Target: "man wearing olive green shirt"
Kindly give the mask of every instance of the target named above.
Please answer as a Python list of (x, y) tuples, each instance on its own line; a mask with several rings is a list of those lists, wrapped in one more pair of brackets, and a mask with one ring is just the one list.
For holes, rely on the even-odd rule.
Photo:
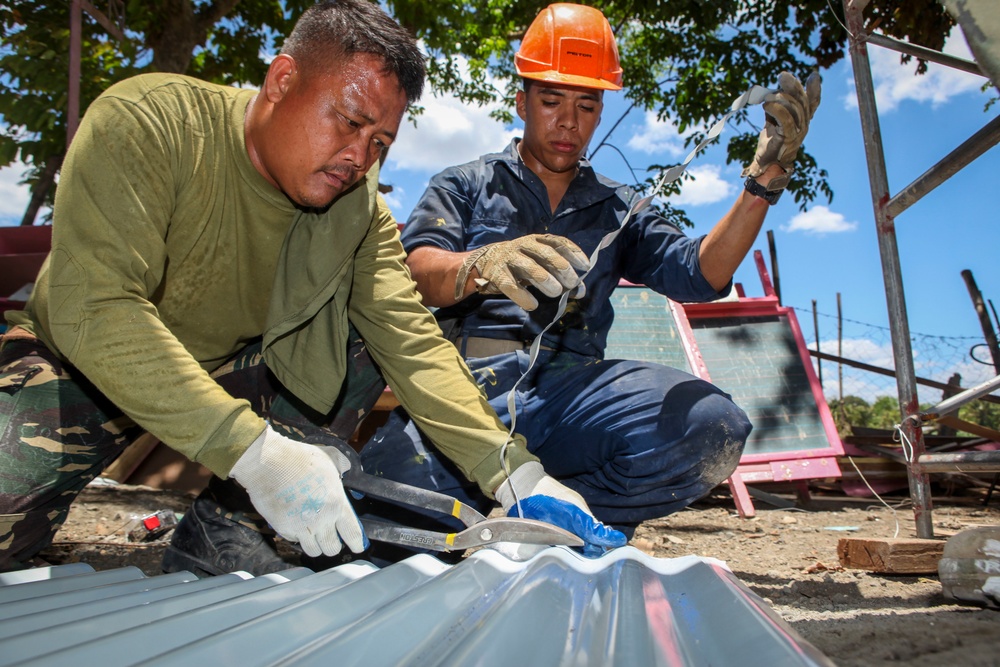
[[(258, 574), (286, 567), (274, 553), (267, 526), (312, 556), (364, 550), (367, 541), (339, 480), (349, 464), (337, 450), (302, 443), (325, 435), (348, 437), (381, 385), (366, 356), (368, 352), (394, 392), (439, 449), (488, 495), (507, 483), (498, 454), (508, 434), (420, 301), (407, 271), (394, 220), (377, 192), (379, 159), (397, 134), (403, 113), (421, 94), (425, 68), (412, 38), (376, 6), (363, 0), (343, 0), (318, 4), (305, 13), (271, 65), (260, 92), (227, 88), (176, 75), (143, 75), (115, 85), (90, 106), (65, 160), (54, 210), (52, 250), (25, 311), (8, 313), (9, 330), (0, 341), (0, 571), (24, 566), (51, 541), (77, 493), (145, 430), (217, 475), (177, 528), (166, 567), (212, 574), (240, 569)], [(544, 474), (516, 491), (521, 498), (541, 493), (590, 514), (574, 494)], [(517, 437), (506, 450), (510, 470), (541, 467)]]

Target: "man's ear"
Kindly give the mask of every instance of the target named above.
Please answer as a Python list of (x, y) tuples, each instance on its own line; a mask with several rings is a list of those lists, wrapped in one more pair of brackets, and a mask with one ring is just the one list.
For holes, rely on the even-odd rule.
[(526, 121), (526, 113), (527, 93), (523, 90), (517, 90), (515, 98), (515, 102), (516, 112), (518, 116), (522, 121)]
[(299, 73), (299, 69), (294, 59), (286, 54), (279, 54), (272, 61), (267, 71), (262, 91), (270, 103), (277, 103), (288, 93)]

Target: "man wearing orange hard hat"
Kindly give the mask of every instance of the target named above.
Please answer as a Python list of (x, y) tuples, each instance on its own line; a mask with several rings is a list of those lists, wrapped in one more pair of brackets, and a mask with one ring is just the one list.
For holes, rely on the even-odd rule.
[[(601, 118), (604, 91), (622, 88), (622, 72), (612, 29), (600, 10), (561, 2), (544, 8), (527, 30), (514, 61), (525, 86), (516, 95), (516, 109), (525, 131), (504, 150), (434, 175), (401, 233), (408, 264), (426, 305), (433, 307), (444, 332), (454, 341), (502, 420), (509, 425), (508, 394), (516, 382), (516, 428), (542, 463), (521, 465), (507, 483), (520, 498), (531, 495), (543, 469), (582, 497), (595, 518), (628, 534), (642, 521), (679, 511), (725, 480), (736, 468), (751, 426), (744, 412), (720, 388), (679, 370), (654, 363), (603, 358), (613, 314), (610, 298), (620, 279), (643, 284), (677, 301), (700, 302), (721, 298), (730, 290), (732, 276), (752, 245), (767, 212), (787, 183), (795, 157), (820, 98), (820, 78), (811, 76), (805, 88), (787, 71), (764, 103), (767, 120), (744, 189), (726, 214), (707, 235), (690, 239), (651, 208), (638, 212), (589, 267), (589, 258), (607, 234), (619, 228), (637, 193), (596, 173), (583, 155)], [(432, 487), (486, 506), (487, 501), (432, 449), (400, 409), (361, 454), (365, 469), (391, 478)], [(537, 363), (519, 383), (529, 363), (529, 345), (541, 333)], [(571, 290), (567, 310), (556, 321), (559, 296)], [(496, 498), (509, 506), (501, 487)]]

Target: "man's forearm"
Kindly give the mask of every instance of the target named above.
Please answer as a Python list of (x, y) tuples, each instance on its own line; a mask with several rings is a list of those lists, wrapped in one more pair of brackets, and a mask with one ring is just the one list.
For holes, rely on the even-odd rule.
[[(422, 297), (424, 305), (430, 307), (445, 307), (457, 303), (455, 296), (455, 284), (459, 270), (464, 260), (471, 253), (465, 252), (457, 253), (430, 246), (424, 246), (413, 249), (407, 256), (406, 263)], [(475, 291), (474, 277), (479, 277), (474, 268), (467, 281), (463, 294), (463, 299)]]
[[(733, 206), (713, 228), (704, 239), (700, 248), (699, 259), (703, 276), (716, 290), (724, 288), (730, 280), (752, 246), (761, 228), (770, 205), (763, 199), (742, 190)], [(763, 185), (772, 178), (782, 173), (781, 167), (775, 164), (768, 167), (756, 180)]]

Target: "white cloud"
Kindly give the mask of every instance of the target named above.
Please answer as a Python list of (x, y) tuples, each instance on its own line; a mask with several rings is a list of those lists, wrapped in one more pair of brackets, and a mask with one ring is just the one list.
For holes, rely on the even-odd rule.
[(731, 197), (734, 188), (732, 184), (720, 177), (721, 166), (708, 164), (690, 168), (685, 172), (691, 176), (692, 180), (683, 179), (681, 194), (666, 198), (672, 204), (682, 206), (695, 206), (713, 204)]
[(644, 115), (644, 122), (640, 129), (629, 139), (627, 146), (631, 149), (648, 154), (664, 154), (676, 158), (685, 156), (690, 152), (692, 147), (685, 147), (684, 142), (685, 137), (699, 130), (703, 131), (707, 128), (701, 127), (690, 128), (683, 135), (679, 133), (676, 124), (672, 122), (659, 120), (655, 112), (647, 111)]
[(27, 166), (22, 163), (16, 162), (7, 167), (0, 169), (0, 226), (19, 225), (30, 198), (29, 187), (18, 184)]
[[(883, 368), (890, 369), (894, 368), (894, 357), (891, 343), (879, 344), (869, 339), (855, 339), (847, 338), (842, 341), (842, 351), (840, 356)], [(821, 350), (831, 354), (837, 354), (837, 341), (821, 341)]]
[(492, 107), (482, 107), (466, 104), (453, 97), (425, 96), (421, 102), (426, 111), (417, 118), (417, 127), (410, 123), (401, 126), (398, 138), (393, 144), (388, 157), (388, 167), (434, 174), (447, 167), (473, 160), (485, 153), (503, 150), (514, 136), (520, 136), (520, 131), (507, 128), (501, 123), (489, 117)]
[[(867, 364), (884, 369), (893, 369), (895, 365), (891, 341), (881, 345), (869, 339), (857, 338), (846, 338), (842, 341), (839, 354), (837, 340), (821, 340), (820, 347), (822, 352)], [(842, 365), (843, 396), (855, 395), (871, 403), (879, 396), (886, 395), (895, 397), (897, 392), (895, 381), (892, 377)], [(841, 389), (841, 379), (837, 372), (838, 363), (829, 361), (823, 361), (823, 393), (829, 399), (837, 398)], [(812, 357), (814, 371), (820, 362)], [(807, 342), (808, 349), (814, 349), (814, 342)]]
[[(842, 386), (843, 396), (856, 396), (871, 404), (880, 396), (888, 396), (895, 397), (897, 393), (894, 380), (888, 377), (876, 376), (844, 366), (842, 379), (838, 376), (836, 363), (828, 361), (823, 361), (823, 392), (828, 402), (839, 398)], [(816, 360), (813, 359), (814, 371), (816, 367)]]
[[(978, 91), (986, 79), (956, 69), (929, 62), (927, 72), (922, 75), (915, 75), (916, 60), (904, 65), (900, 65), (900, 54), (894, 51), (869, 44), (868, 50), (877, 105), (880, 112), (886, 112), (896, 109), (903, 101), (910, 100), (920, 103), (929, 103), (935, 107), (945, 103), (953, 97), (965, 93)], [(960, 31), (955, 30), (945, 43), (944, 53), (972, 61), (971, 53)], [(849, 92), (844, 99), (846, 109), (856, 109), (858, 105), (853, 77), (848, 80)]]
[(796, 214), (782, 230), (789, 232), (804, 232), (810, 234), (823, 235), (829, 233), (838, 233), (852, 231), (857, 227), (857, 221), (847, 221), (842, 214), (831, 211), (826, 206), (818, 205), (806, 211)]

